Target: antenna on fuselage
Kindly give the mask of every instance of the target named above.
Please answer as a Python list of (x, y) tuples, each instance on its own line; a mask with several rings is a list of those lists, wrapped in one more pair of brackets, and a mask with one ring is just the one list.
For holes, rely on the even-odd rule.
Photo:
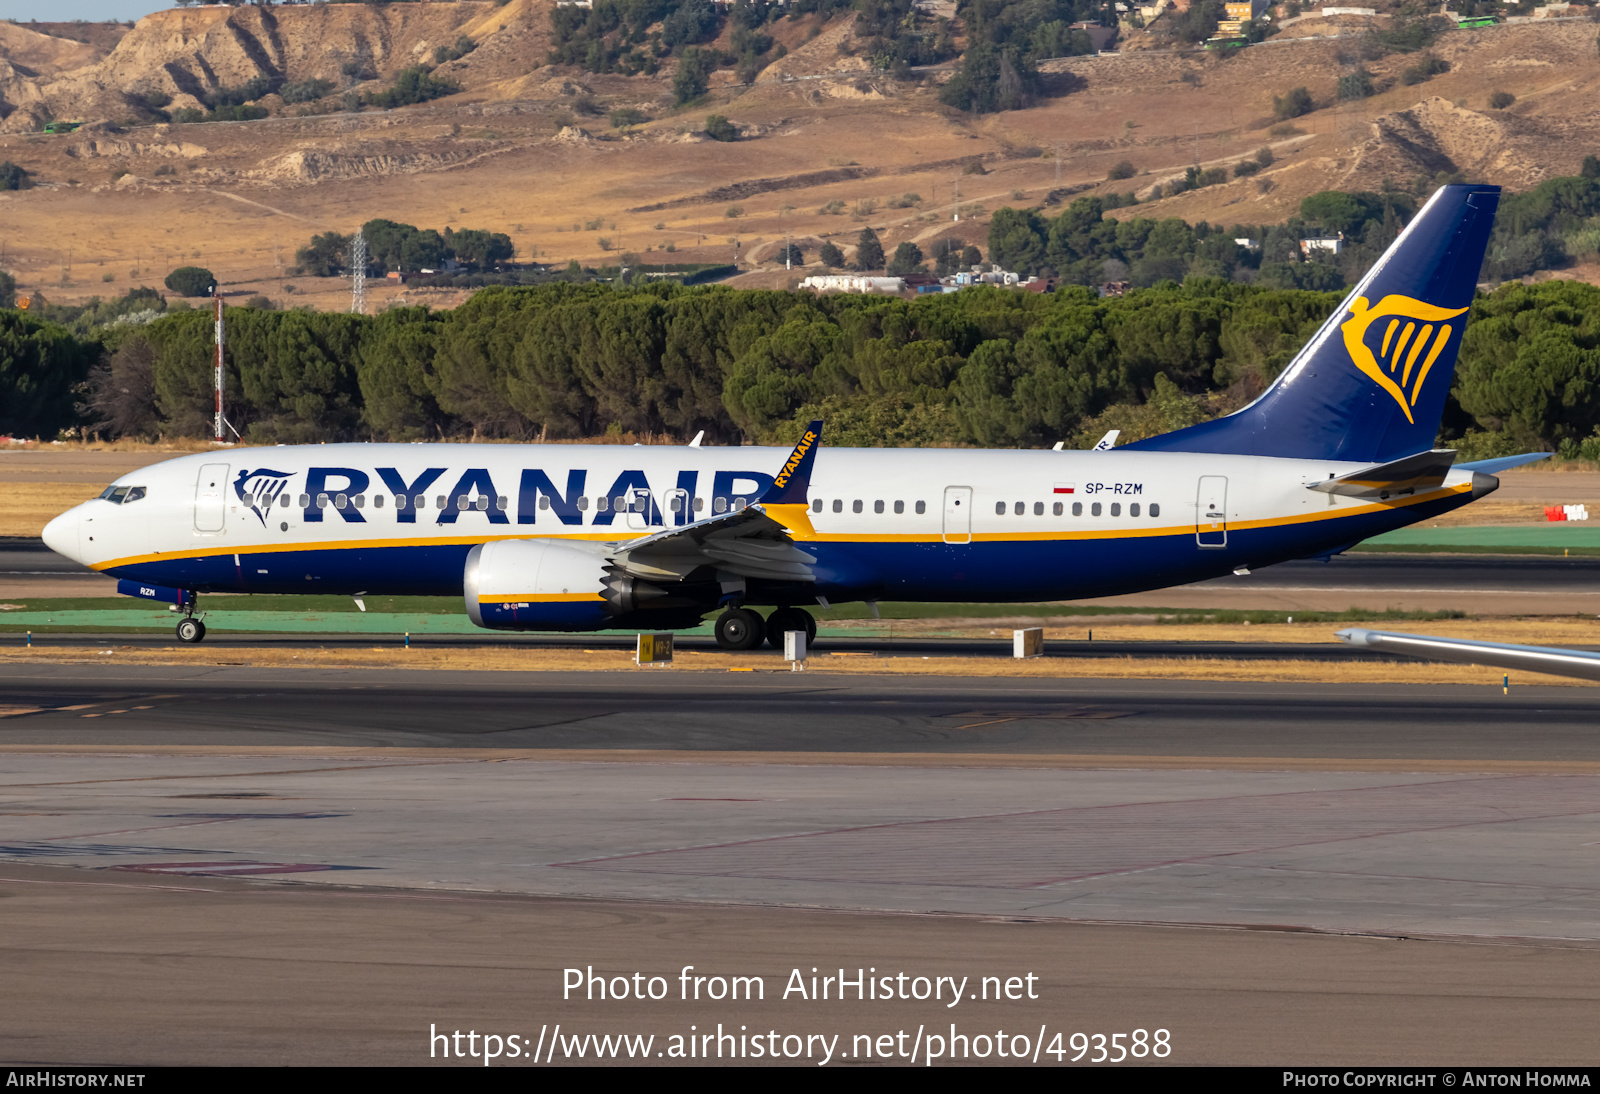
[(689, 443), (687, 447), (697, 448), (701, 446), (705, 431), (701, 429)]

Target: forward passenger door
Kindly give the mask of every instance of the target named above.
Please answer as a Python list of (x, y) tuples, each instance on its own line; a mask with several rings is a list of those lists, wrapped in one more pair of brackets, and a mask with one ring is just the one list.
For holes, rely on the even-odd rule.
[(197, 533), (214, 535), (223, 532), (225, 519), (225, 495), (228, 479), (229, 465), (225, 463), (204, 464), (200, 469), (197, 479), (195, 499), (194, 526)]

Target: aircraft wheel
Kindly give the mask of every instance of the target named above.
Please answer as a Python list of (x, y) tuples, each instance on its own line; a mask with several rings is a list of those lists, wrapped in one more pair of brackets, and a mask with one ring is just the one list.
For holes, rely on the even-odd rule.
[(206, 629), (202, 621), (191, 617), (181, 620), (176, 627), (176, 635), (179, 641), (186, 643), (198, 643), (205, 637)]
[(765, 627), (760, 616), (750, 609), (736, 608), (728, 611), (719, 617), (715, 625), (715, 637), (720, 649), (732, 651), (745, 651), (755, 648), (763, 640)]
[(806, 611), (792, 607), (778, 608), (768, 618), (766, 624), (766, 640), (773, 648), (780, 650), (784, 648), (784, 633), (791, 631), (804, 631), (807, 636), (807, 644), (808, 648), (813, 644), (816, 632), (816, 624), (814, 618)]

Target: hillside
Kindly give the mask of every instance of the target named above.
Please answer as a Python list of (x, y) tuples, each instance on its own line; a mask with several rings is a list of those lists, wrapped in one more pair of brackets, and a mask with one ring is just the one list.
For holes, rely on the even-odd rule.
[[(552, 0), (215, 8), (158, 12), (123, 32), (76, 41), (17, 24), (0, 25), (0, 156), (30, 171), (34, 188), (0, 194), (0, 264), (54, 301), (118, 294), (189, 262), (215, 269), (230, 292), (264, 293), (279, 304), (348, 307), (348, 291), (338, 279), (288, 276), (295, 252), (314, 232), (347, 231), (376, 216), (430, 228), (480, 228), (509, 233), (519, 261), (614, 263), (623, 251), (654, 261), (721, 262), (772, 258), (787, 235), (806, 247), (808, 263), (829, 236), (848, 248), (865, 224), (878, 228), (887, 248), (911, 238), (926, 252), (941, 237), (984, 244), (987, 216), (1002, 205), (1046, 205), (1077, 193), (1150, 188), (1197, 164), (1227, 165), (1270, 145), (1276, 162), (1261, 174), (1140, 205), (1138, 214), (1241, 223), (1279, 222), (1319, 189), (1372, 189), (1451, 172), (1520, 189), (1575, 170), (1585, 154), (1600, 151), (1600, 53), (1591, 21), (1548, 21), (1444, 34), (1432, 48), (1451, 70), (1412, 87), (1397, 79), (1418, 55), (1363, 56), (1358, 29), (1345, 39), (1287, 35), (1230, 55), (1125, 48), (1119, 55), (1045, 61), (1043, 97), (1027, 109), (969, 116), (937, 101), (951, 63), (893, 78), (860, 55), (852, 13), (776, 20), (765, 29), (787, 52), (739, 84), (731, 67), (714, 71), (703, 99), (674, 109), (671, 66), (651, 75), (597, 74), (550, 64)], [(286, 104), (276, 92), (258, 100), (273, 116), (248, 122), (144, 123), (151, 102), (200, 111), (218, 92), (259, 79), (278, 86), (325, 79), (334, 90), (314, 104)], [(460, 85), (460, 92), (402, 109), (345, 111), (340, 95), (375, 91), (465, 36), (474, 48), (434, 71)], [(1273, 98), (1302, 85), (1317, 108), (1274, 136)], [(1363, 64), (1382, 90), (1368, 99), (1338, 103), (1337, 82)], [(460, 292), (379, 285), (369, 296), (450, 305)], [(720, 144), (702, 132), (709, 113), (729, 116), (742, 139)], [(74, 134), (46, 136), (37, 130), (46, 118), (89, 122)], [(625, 106), (653, 120), (614, 130), (606, 115)], [(1139, 173), (1127, 182), (1105, 183), (1107, 170), (1125, 160)], [(747, 278), (780, 285), (797, 276), (779, 267)], [(1487, 108), (1493, 90), (1516, 96), (1508, 109)]]

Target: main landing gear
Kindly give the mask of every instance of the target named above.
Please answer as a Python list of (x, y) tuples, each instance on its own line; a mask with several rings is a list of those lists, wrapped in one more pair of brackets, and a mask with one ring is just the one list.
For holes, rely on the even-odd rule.
[(747, 651), (757, 648), (764, 640), (774, 648), (782, 650), (786, 631), (806, 631), (808, 647), (815, 639), (816, 623), (812, 616), (804, 610), (790, 607), (776, 609), (765, 621), (754, 611), (743, 607), (730, 609), (717, 619), (715, 626), (716, 641), (721, 649), (732, 651)]

